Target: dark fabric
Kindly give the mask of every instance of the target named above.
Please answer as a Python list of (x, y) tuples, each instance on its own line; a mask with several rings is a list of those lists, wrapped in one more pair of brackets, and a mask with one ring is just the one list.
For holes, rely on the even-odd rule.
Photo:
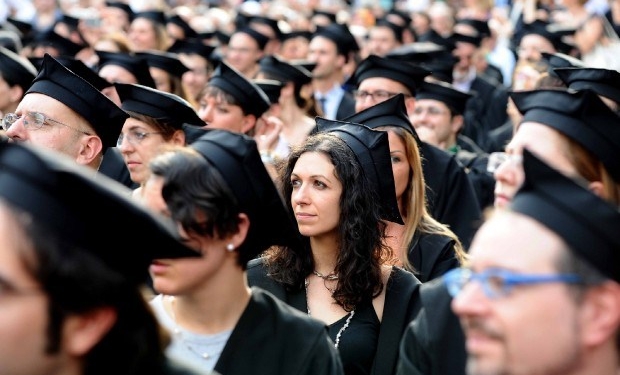
[(321, 322), (306, 315), (287, 305), (266, 291), (253, 287), (251, 299), (230, 336), (215, 367), (215, 371), (221, 374), (232, 375), (263, 374), (275, 375), (306, 374), (315, 374), (338, 375), (343, 373), (339, 355), (328, 336), (326, 326)]
[(423, 284), (420, 290), (421, 310), (414, 320), (405, 331), (400, 348), (400, 353), (396, 375), (465, 375), (466, 354), (464, 336), (458, 318), (452, 311), (450, 305), (451, 299), (441, 279), (437, 279), (431, 282)]
[[(418, 291), (421, 284), (419, 280), (412, 274), (399, 268), (394, 267), (387, 285), (383, 315), (375, 358), (372, 370), (369, 374), (376, 375), (391, 375), (395, 372), (398, 354), (398, 348), (403, 332), (419, 311)], [(287, 292), (283, 286), (269, 277), (261, 258), (249, 262), (247, 272), (249, 285), (264, 288), (292, 306), (303, 312), (307, 312), (305, 290)]]
[(105, 153), (101, 164), (98, 171), (104, 175), (132, 189), (136, 189), (139, 185), (131, 180), (130, 174), (118, 148), (114, 147), (109, 147)]
[(456, 259), (454, 248), (455, 241), (449, 237), (436, 234), (417, 233), (409, 246), (408, 253), (408, 260), (414, 267), (416, 277), (423, 283), (434, 279), (441, 276), (448, 271), (459, 266), (458, 260)]
[(350, 92), (345, 91), (337, 110), (336, 119), (343, 119), (354, 114), (355, 112), (355, 99)]
[(459, 237), (466, 250), (469, 246), (482, 217), (480, 206), (474, 188), (464, 168), (455, 156), (425, 142), (419, 143), (421, 155), (423, 159), (422, 163), (426, 186), (426, 193), (429, 211), (434, 218), (440, 222), (449, 225), (450, 229)]
[(486, 152), (490, 153), (495, 152), (504, 152), (507, 144), (509, 143), (513, 136), (514, 128), (512, 121), (509, 118), (504, 124), (488, 133), (487, 140), (486, 144), (483, 146)]
[(489, 157), (487, 153), (481, 152), (475, 152), (463, 149), (459, 149), (456, 154), (456, 156), (459, 161), (464, 167), (475, 191), (482, 211), (493, 204), (494, 198), (495, 179), (492, 174), (487, 172), (488, 161)]
[(506, 88), (500, 85), (495, 85), (488, 80), (478, 76), (471, 82), (470, 92), (476, 94), (468, 101), (464, 115), (465, 119), (465, 125), (461, 133), (470, 138), (479, 145), (485, 144), (488, 132), (498, 127), (504, 123), (507, 117), (506, 108), (508, 100), (508, 92)]

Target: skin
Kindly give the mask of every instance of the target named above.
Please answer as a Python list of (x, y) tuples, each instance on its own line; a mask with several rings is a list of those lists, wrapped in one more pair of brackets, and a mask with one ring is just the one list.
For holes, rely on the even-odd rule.
[(22, 98), (24, 90), (18, 85), (12, 87), (3, 79), (1, 71), (0, 74), (0, 115), (14, 112), (19, 102)]
[(291, 176), (292, 191), (291, 200), (299, 231), (304, 236), (316, 238), (327, 237), (335, 237), (338, 223), (340, 219), (340, 209), (339, 202), (342, 191), (342, 185), (335, 175), (335, 168), (326, 155), (315, 152), (309, 152), (302, 155), (298, 160)]
[(141, 51), (157, 49), (157, 35), (152, 23), (148, 19), (140, 17), (135, 19), (130, 26), (128, 34), (128, 38), (132, 51)]
[(170, 83), (170, 77), (169, 73), (162, 69), (155, 67), (149, 67), (149, 71), (156, 85), (156, 89), (165, 92), (171, 93), (172, 89)]
[(252, 78), (258, 68), (257, 62), (263, 56), (263, 52), (259, 48), (258, 43), (252, 37), (245, 33), (241, 32), (232, 35), (226, 52), (225, 61), (240, 72), (247, 77)]
[[(525, 122), (520, 124), (518, 129), (511, 141), (506, 148), (506, 152), (511, 155), (522, 155), (523, 148), (526, 147), (546, 163), (568, 176), (576, 177), (577, 173), (575, 168), (571, 163), (568, 157), (564, 142), (557, 131), (543, 124), (531, 122)], [(520, 163), (510, 162), (506, 162), (500, 166), (494, 173), (494, 177), (496, 181), (495, 190), (495, 207), (500, 208), (506, 207), (511, 201), (516, 192), (522, 184), (524, 180), (524, 172)]]
[(240, 106), (228, 104), (215, 97), (205, 97), (200, 102), (200, 107), (198, 111), (198, 114), (201, 119), (207, 123), (210, 128), (224, 129), (240, 133), (245, 133), (254, 127), (256, 120), (255, 115), (245, 115)]
[[(392, 79), (381, 77), (371, 77), (363, 80), (358, 86), (358, 91), (366, 91), (372, 93), (381, 90), (387, 91), (393, 93), (402, 93), (406, 95), (405, 102), (408, 114), (411, 114), (415, 104), (415, 99), (411, 96), (411, 92), (402, 84)], [(375, 105), (379, 103), (379, 101), (375, 101), (374, 97), (368, 96), (364, 100), (356, 98), (355, 110), (358, 112)]]
[(373, 54), (379, 56), (385, 56), (389, 52), (400, 45), (393, 32), (389, 27), (385, 26), (378, 26), (372, 28), (369, 32), (367, 45), (368, 53)]
[[(6, 131), (6, 135), (16, 142), (26, 142), (58, 151), (76, 160), (79, 164), (88, 165), (93, 162), (102, 149), (101, 139), (95, 135), (94, 131), (84, 119), (64, 104), (57, 100), (45, 95), (36, 93), (30, 93), (25, 96), (18, 106), (15, 112), (18, 116), (28, 112), (39, 112), (51, 119), (69, 125), (65, 126), (51, 121), (40, 129), (29, 130), (24, 127), (22, 118)], [(86, 135), (74, 129), (79, 129), (94, 135)]]
[(406, 148), (404, 143), (398, 135), (392, 131), (388, 131), (388, 136), (391, 160), (392, 162), (392, 169), (394, 177), (396, 193), (396, 197), (401, 207), (401, 200), (402, 196), (405, 191), (410, 180), (410, 166), (407, 159), (406, 152)]
[(336, 44), (328, 38), (317, 36), (312, 39), (309, 45), (308, 52), (308, 60), (317, 64), (312, 73), (315, 80), (328, 80), (340, 74), (345, 64), (344, 56), (338, 54)]
[[(456, 136), (462, 125), (462, 116), (451, 117), (449, 108), (444, 102), (432, 99), (419, 99), (416, 103), (416, 108), (410, 117), (411, 122), (421, 139), (442, 149), (446, 149), (456, 144)], [(442, 113), (431, 115), (427, 110), (432, 107), (439, 109)], [(415, 111), (421, 111), (418, 115)]]
[(555, 53), (557, 52), (550, 41), (543, 37), (539, 35), (535, 34), (528, 34), (523, 37), (519, 45), (518, 54), (518, 59), (520, 60), (539, 61), (542, 57), (541, 52)]
[[(581, 349), (585, 314), (577, 305), (568, 285), (561, 283), (550, 283), (515, 287), (508, 296), (490, 299), (483, 292), (480, 283), (473, 282), (466, 285), (460, 294), (452, 300), (452, 309), (460, 319), (466, 338), (466, 347), (468, 354), (468, 375), (507, 374), (578, 374), (585, 352)], [(526, 274), (550, 274), (557, 273), (554, 261), (565, 249), (563, 242), (556, 234), (532, 219), (521, 215), (504, 212), (503, 216), (491, 219), (479, 230), (470, 249), (471, 267), (476, 273), (491, 268), (498, 268)]]
[(206, 59), (201, 56), (194, 54), (179, 54), (179, 59), (189, 70), (182, 75), (182, 82), (191, 98), (199, 98), (200, 93), (207, 83), (209, 77), (207, 69), (208, 64)]

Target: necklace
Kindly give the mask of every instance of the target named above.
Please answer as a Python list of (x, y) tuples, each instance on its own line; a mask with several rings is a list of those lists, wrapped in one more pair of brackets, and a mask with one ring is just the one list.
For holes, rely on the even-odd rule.
[[(338, 332), (334, 343), (335, 348), (338, 349), (340, 341), (340, 339), (342, 335), (349, 326), (352, 319), (355, 313), (355, 310), (352, 310), (346, 320), (345, 323)], [(308, 279), (305, 279), (304, 285), (305, 287), (308, 316), (311, 316), (308, 299), (308, 287), (309, 283)], [(323, 278), (323, 276), (316, 273), (318, 272), (314, 271), (313, 271), (316, 275), (322, 278)], [(332, 276), (334, 276), (337, 278), (338, 277), (332, 274)]]
[[(211, 341), (209, 346), (221, 347), (219, 351), (220, 352), (216, 351), (211, 354), (209, 352), (200, 350), (190, 343), (184, 336), (184, 332), (179, 326), (177, 321), (174, 307), (175, 297), (173, 296), (169, 296), (171, 309), (170, 307), (171, 316), (174, 322), (174, 326), (173, 333), (185, 347), (188, 350), (199, 357), (205, 360), (210, 360), (215, 355), (216, 360), (223, 348), (228, 338), (228, 334), (223, 337), (217, 340)], [(222, 338), (224, 345), (221, 345)]]
[(338, 280), (338, 276), (332, 272), (332, 273), (325, 275), (315, 270), (314, 269), (313, 274), (322, 279), (326, 281), (331, 281)]

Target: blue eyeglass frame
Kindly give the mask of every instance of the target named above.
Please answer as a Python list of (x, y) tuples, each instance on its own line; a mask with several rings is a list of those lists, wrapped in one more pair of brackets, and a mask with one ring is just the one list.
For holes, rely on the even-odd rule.
[[(457, 268), (447, 272), (442, 277), (443, 281), (452, 297), (456, 297), (470, 281), (477, 281), (481, 283), (485, 296), (491, 299), (502, 297), (509, 295), (514, 287), (520, 285), (532, 285), (548, 283), (556, 283), (579, 284), (583, 283), (582, 277), (574, 274), (520, 274), (497, 268), (490, 268), (478, 273), (474, 272), (470, 269), (466, 268)], [(489, 281), (493, 278), (501, 281), (500, 290), (494, 290)]]

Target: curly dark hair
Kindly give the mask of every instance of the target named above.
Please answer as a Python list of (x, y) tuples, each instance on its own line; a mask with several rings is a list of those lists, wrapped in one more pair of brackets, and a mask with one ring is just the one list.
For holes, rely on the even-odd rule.
[[(335, 174), (342, 185), (342, 195), (340, 199), (340, 218), (338, 226), (339, 250), (335, 272), (338, 276), (338, 284), (332, 295), (336, 302), (349, 312), (361, 303), (370, 301), (381, 293), (383, 286), (381, 267), (384, 261), (391, 258), (390, 249), (385, 244), (385, 224), (380, 217), (379, 200), (354, 153), (340, 137), (329, 133), (318, 133), (308, 137), (305, 143), (292, 149), (287, 162), (281, 166), (279, 183), (291, 217), (294, 217), (291, 201), (292, 187), (290, 180), (293, 169), (302, 154), (310, 152), (322, 153), (327, 156), (335, 168)], [(314, 271), (314, 264), (309, 237), (303, 237), (301, 248), (275, 247), (270, 249), (264, 254), (270, 277), (283, 284), (289, 290), (298, 290), (304, 287), (305, 278)]]

